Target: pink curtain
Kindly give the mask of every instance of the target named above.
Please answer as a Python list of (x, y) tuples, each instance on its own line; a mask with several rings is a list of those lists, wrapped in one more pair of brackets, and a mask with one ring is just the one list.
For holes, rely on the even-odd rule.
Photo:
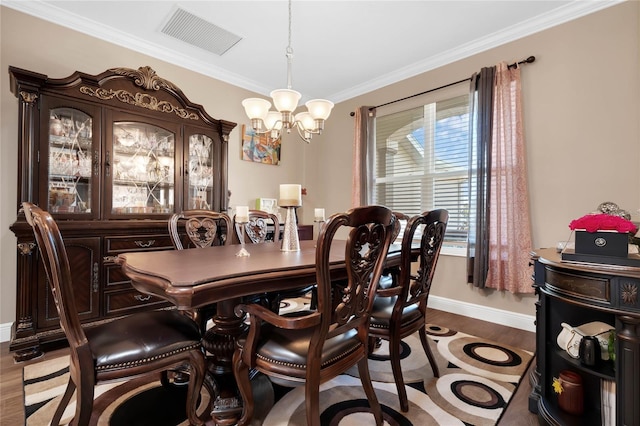
[(489, 266), (485, 287), (517, 293), (533, 293), (528, 264), (532, 248), (530, 222), (525, 147), (521, 102), (520, 68), (509, 69), (507, 63), (503, 62), (496, 66), (494, 97), (491, 178), (489, 232)]

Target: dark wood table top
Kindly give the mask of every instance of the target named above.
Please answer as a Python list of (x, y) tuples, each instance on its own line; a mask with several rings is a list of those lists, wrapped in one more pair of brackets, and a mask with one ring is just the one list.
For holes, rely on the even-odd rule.
[[(245, 248), (252, 254), (248, 257), (239, 257), (235, 255), (240, 249), (240, 245), (219, 246), (195, 249), (124, 253), (119, 255), (116, 261), (131, 279), (135, 288), (139, 291), (169, 300), (180, 309), (191, 309), (205, 306), (222, 300), (280, 290), (293, 289), (315, 282), (315, 241), (304, 240), (300, 242), (300, 252), (282, 252), (279, 243), (248, 244)], [(335, 241), (332, 247), (331, 260), (336, 279), (343, 278), (344, 269), (344, 241)], [(390, 247), (387, 263), (392, 264), (399, 259), (400, 244)]]

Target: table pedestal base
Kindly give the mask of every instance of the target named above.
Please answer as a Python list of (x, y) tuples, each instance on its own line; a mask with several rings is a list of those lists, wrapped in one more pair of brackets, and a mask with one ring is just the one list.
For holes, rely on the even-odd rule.
[[(206, 332), (203, 338), (203, 346), (209, 354), (207, 358), (208, 368), (204, 383), (211, 397), (211, 408), (210, 413), (214, 424), (223, 426), (236, 424), (242, 414), (242, 399), (238, 391), (232, 368), (232, 359), (237, 339), (246, 332), (247, 326), (244, 322), (244, 317), (238, 318), (234, 312), (235, 306), (240, 303), (241, 299), (234, 299), (218, 302), (216, 313), (213, 318), (214, 325)], [(267, 377), (261, 374), (253, 374), (252, 383), (255, 399), (255, 406), (254, 410), (256, 418), (264, 418), (274, 404), (274, 392), (271, 383)]]

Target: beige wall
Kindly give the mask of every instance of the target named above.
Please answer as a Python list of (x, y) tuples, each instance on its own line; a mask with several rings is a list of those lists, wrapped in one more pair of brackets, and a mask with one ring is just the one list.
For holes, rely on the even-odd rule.
[[(7, 68), (11, 65), (43, 73), (56, 78), (65, 77), (77, 70), (93, 74), (118, 66), (135, 68), (149, 64), (160, 76), (176, 83), (193, 102), (202, 104), (213, 117), (238, 122), (239, 127), (231, 133), (229, 174), (232, 205), (246, 204), (258, 197), (277, 197), (277, 184), (284, 182), (300, 182), (309, 189), (301, 213), (303, 222), (311, 223), (314, 206), (325, 207), (327, 214), (350, 208), (351, 162), (353, 123), (349, 113), (361, 105), (376, 105), (468, 77), (475, 71), (503, 60), (510, 62), (531, 55), (537, 56), (536, 63), (523, 67), (525, 127), (528, 149), (528, 170), (530, 181), (534, 247), (553, 246), (569, 234), (567, 226), (570, 220), (592, 210), (602, 201), (610, 200), (635, 213), (640, 207), (640, 87), (639, 38), (640, 8), (638, 2), (628, 2), (519, 40), (336, 105), (324, 134), (307, 146), (292, 135), (284, 139), (282, 166), (278, 167), (248, 163), (240, 160), (240, 124), (247, 123), (240, 102), (249, 92), (164, 62), (31, 17), (0, 6), (0, 248), (0, 324), (11, 323), (15, 317), (15, 239), (9, 229), (16, 217), (17, 99), (10, 93)], [(433, 287), (434, 295), (523, 314), (534, 315), (534, 297), (471, 289), (465, 282), (463, 258), (442, 256)]]
[[(640, 197), (640, 36), (639, 32), (640, 2), (627, 2), (548, 30), (530, 36), (344, 102), (336, 106), (326, 127), (322, 143), (309, 146), (309, 153), (316, 159), (307, 170), (310, 192), (325, 202), (327, 213), (350, 207), (350, 193), (341, 189), (349, 185), (353, 127), (353, 119), (348, 115), (360, 105), (378, 105), (466, 78), (484, 66), (490, 66), (504, 60), (510, 63), (534, 54), (536, 62), (522, 68), (525, 130), (528, 152), (528, 168), (533, 241), (534, 247), (555, 247), (557, 242), (569, 236), (568, 224), (573, 219), (593, 210), (603, 201), (613, 201), (634, 214), (634, 219), (639, 221)], [(432, 289), (434, 295), (519, 313), (535, 315), (534, 297), (471, 288), (466, 284), (465, 260), (459, 257), (441, 256)]]

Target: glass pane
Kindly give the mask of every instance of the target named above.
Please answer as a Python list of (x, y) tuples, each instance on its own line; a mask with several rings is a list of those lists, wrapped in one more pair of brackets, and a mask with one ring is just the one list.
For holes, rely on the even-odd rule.
[(92, 127), (92, 117), (81, 111), (70, 108), (54, 108), (49, 111), (50, 120), (49, 129), (49, 173), (48, 177), (49, 199), (49, 211), (53, 213), (80, 213), (91, 212), (91, 184), (93, 164)]
[(437, 208), (443, 208), (449, 210), (449, 220), (446, 232), (446, 241), (465, 241), (469, 225), (469, 119), (468, 96), (464, 95), (387, 115), (379, 115), (376, 120), (375, 183), (372, 196), (375, 202), (410, 215)]
[(113, 126), (113, 182), (112, 213), (119, 214), (133, 214), (172, 213), (174, 206), (174, 185), (175, 139), (174, 133), (150, 124), (134, 122), (115, 122)]
[(189, 183), (187, 204), (189, 209), (211, 209), (213, 198), (213, 180), (212, 157), (213, 153), (212, 146), (213, 140), (207, 136), (202, 134), (196, 134), (189, 137), (189, 148), (188, 181)]

